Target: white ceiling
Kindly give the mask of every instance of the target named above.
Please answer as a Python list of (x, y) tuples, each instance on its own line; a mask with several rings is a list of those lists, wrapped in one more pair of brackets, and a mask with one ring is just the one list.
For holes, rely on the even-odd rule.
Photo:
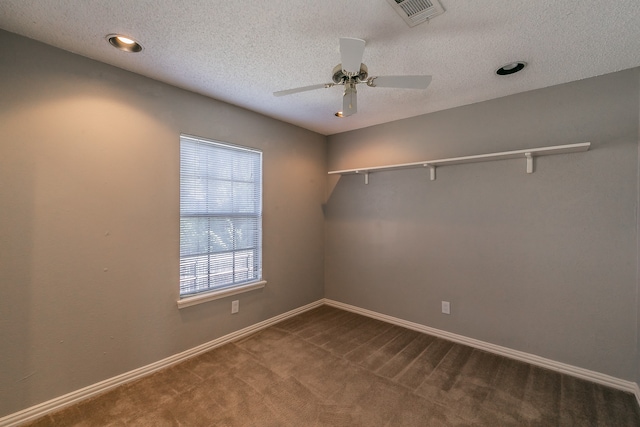
[[(385, 0), (274, 0), (251, 2), (209, 0), (0, 0), (0, 28), (91, 58), (273, 117), (327, 135), (640, 66), (640, 0), (620, 0), (608, 2), (588, 0), (440, 0), (446, 12), (430, 21), (410, 29)], [(357, 37), (367, 41), (363, 60), (371, 76), (429, 74), (434, 78), (427, 90), (376, 88), (358, 85), (358, 113), (342, 120), (333, 114), (342, 107), (342, 87), (323, 89), (276, 98), (272, 92), (296, 87), (330, 82), (332, 68), (340, 62), (339, 37)], [(122, 33), (137, 39), (145, 48), (140, 54), (119, 52), (106, 42), (105, 36), (112, 33)], [(517, 60), (527, 61), (529, 66), (517, 74), (500, 78), (493, 73), (498, 67)]]

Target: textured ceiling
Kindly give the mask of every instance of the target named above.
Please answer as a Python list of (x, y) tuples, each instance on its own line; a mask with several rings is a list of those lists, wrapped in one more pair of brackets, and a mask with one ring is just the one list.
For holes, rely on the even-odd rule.
[[(430, 21), (410, 29), (385, 0), (311, 0), (244, 2), (210, 0), (0, 0), (0, 28), (91, 58), (273, 117), (324, 134), (332, 134), (630, 68), (640, 66), (640, 1), (544, 0), (440, 0), (446, 12)], [(358, 86), (358, 113), (342, 120), (333, 114), (341, 108), (342, 87), (323, 89), (276, 98), (272, 92), (296, 87), (330, 82), (332, 68), (340, 62), (339, 37), (357, 37), (367, 41), (363, 62), (368, 66), (370, 75), (430, 74), (434, 79), (426, 91)], [(105, 36), (111, 33), (123, 33), (137, 39), (145, 48), (140, 54), (119, 52), (106, 42)], [(499, 78), (493, 72), (500, 66), (517, 60), (527, 61), (529, 65), (523, 72)]]

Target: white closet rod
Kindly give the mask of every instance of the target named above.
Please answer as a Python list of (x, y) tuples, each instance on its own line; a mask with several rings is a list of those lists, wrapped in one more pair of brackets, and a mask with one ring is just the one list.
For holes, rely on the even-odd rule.
[(434, 181), (436, 177), (435, 170), (439, 166), (478, 162), (520, 158), (526, 159), (526, 173), (533, 173), (533, 158), (539, 156), (581, 152), (589, 150), (590, 146), (590, 142), (582, 143), (527, 149), (461, 157), (432, 160), (427, 160), (418, 162), (352, 169), (333, 171), (328, 172), (329, 175), (336, 174), (342, 175), (357, 174), (364, 174), (365, 178), (365, 184), (368, 184), (370, 172), (404, 169), (422, 167), (430, 167), (430, 179)]

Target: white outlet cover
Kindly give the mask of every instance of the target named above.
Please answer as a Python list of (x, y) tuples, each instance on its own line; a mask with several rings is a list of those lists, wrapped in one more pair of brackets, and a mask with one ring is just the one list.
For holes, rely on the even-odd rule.
[(232, 306), (231, 313), (233, 314), (238, 313), (239, 309), (239, 300), (236, 300), (232, 301)]
[(442, 301), (442, 313), (446, 314), (450, 314), (450, 302), (446, 301)]

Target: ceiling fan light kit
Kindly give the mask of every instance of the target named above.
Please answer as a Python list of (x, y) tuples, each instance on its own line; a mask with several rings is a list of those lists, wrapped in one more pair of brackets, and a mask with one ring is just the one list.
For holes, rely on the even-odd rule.
[(364, 83), (370, 87), (402, 88), (407, 89), (426, 89), (431, 81), (431, 76), (425, 75), (399, 76), (380, 76), (370, 77), (367, 66), (362, 61), (366, 42), (362, 39), (352, 38), (340, 38), (340, 45), (341, 63), (334, 67), (332, 73), (332, 82), (301, 87), (274, 92), (273, 95), (279, 97), (306, 91), (332, 87), (337, 85), (344, 86), (342, 111), (335, 113), (336, 117), (346, 117), (357, 113), (357, 85)]

